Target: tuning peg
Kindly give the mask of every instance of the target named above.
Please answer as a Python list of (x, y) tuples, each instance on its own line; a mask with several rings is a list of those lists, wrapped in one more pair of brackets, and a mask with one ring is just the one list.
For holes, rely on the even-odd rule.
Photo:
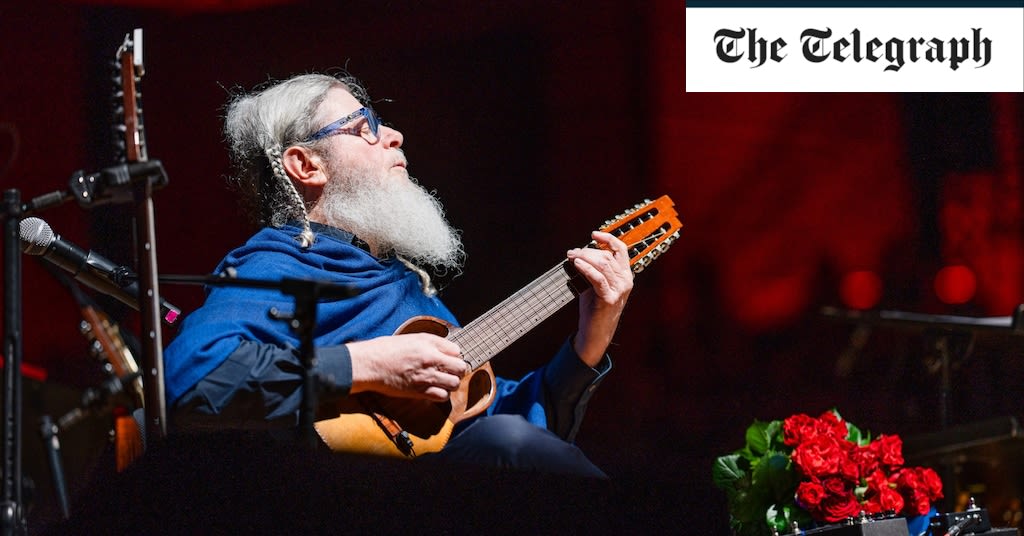
[(104, 355), (104, 350), (101, 343), (97, 340), (94, 339), (89, 346), (89, 352), (92, 357), (96, 359), (102, 359)]

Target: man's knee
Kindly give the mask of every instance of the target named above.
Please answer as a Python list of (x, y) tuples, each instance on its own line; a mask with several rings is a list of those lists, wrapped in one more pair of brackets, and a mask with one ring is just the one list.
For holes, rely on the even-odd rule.
[(475, 444), (481, 448), (485, 448), (504, 453), (507, 457), (517, 458), (521, 453), (536, 449), (540, 445), (552, 442), (562, 442), (554, 434), (531, 423), (521, 416), (500, 414), (484, 418), (473, 424), (471, 433)]
[(461, 433), (441, 452), (442, 458), (505, 467), (560, 473), (568, 473), (601, 478), (606, 478), (603, 472), (591, 463), (576, 446), (560, 438), (548, 430), (537, 426), (518, 415), (499, 414), (479, 419)]

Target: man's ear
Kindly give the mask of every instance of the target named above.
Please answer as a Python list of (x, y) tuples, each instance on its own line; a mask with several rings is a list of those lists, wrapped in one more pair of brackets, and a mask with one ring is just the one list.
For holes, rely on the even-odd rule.
[(298, 183), (309, 188), (322, 188), (327, 182), (326, 166), (322, 159), (311, 150), (305, 147), (291, 146), (282, 153), (282, 162), (287, 175)]

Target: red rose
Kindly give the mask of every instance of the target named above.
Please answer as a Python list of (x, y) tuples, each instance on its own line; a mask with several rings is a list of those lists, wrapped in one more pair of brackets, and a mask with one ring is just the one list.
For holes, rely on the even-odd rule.
[(942, 497), (942, 486), (941, 481), (932, 469), (916, 467), (914, 468), (900, 468), (893, 476), (891, 480), (897, 485), (897, 491), (904, 497), (906, 509), (904, 513), (919, 515), (926, 514), (934, 501)]
[(918, 491), (915, 491), (910, 494), (906, 506), (908, 510), (904, 513), (918, 515), (924, 515), (930, 510), (932, 502), (926, 494)]
[(836, 474), (839, 469), (839, 465), (845, 454), (833, 437), (819, 435), (796, 446), (791, 455), (792, 460), (803, 474), (810, 477), (818, 477)]
[(890, 477), (890, 481), (896, 483), (899, 488), (910, 490), (916, 489), (921, 486), (919, 475), (913, 468), (905, 468), (907, 467), (896, 470)]
[(797, 488), (796, 497), (798, 504), (807, 511), (815, 519), (819, 521), (836, 522), (856, 515), (860, 512), (861, 507), (852, 490), (853, 487), (841, 478), (837, 477), (829, 477), (820, 481), (816, 479), (800, 483)]
[(845, 440), (849, 433), (846, 423), (839, 418), (834, 412), (829, 411), (824, 413), (820, 416), (818, 421), (819, 427), (818, 429), (819, 433), (830, 435), (840, 440)]
[(899, 436), (891, 435), (881, 435), (869, 445), (874, 449), (879, 463), (893, 467), (900, 466), (905, 462), (902, 453), (902, 441)]
[(853, 447), (850, 452), (851, 460), (855, 462), (859, 469), (860, 475), (870, 475), (879, 467), (877, 449), (870, 446), (858, 446)]
[(884, 472), (880, 470), (876, 470), (864, 479), (867, 486), (865, 493), (865, 512), (872, 514), (878, 513), (890, 510), (901, 512), (904, 506), (904, 498), (896, 489), (896, 484), (889, 481)]
[(877, 469), (865, 477), (865, 482), (869, 489), (878, 489), (889, 486), (890, 482), (888, 476), (882, 471)]
[(814, 481), (806, 481), (800, 483), (795, 494), (798, 503), (807, 510), (814, 510), (818, 508), (821, 502), (826, 496), (825, 488), (818, 482)]
[(870, 492), (868, 498), (865, 510), (868, 514), (873, 514), (887, 511), (902, 512), (905, 504), (903, 496), (894, 489), (886, 486), (874, 491)]
[(943, 497), (942, 484), (941, 480), (935, 471), (929, 468), (918, 468), (920, 480), (922, 484), (922, 487), (933, 501)]
[(815, 427), (816, 420), (805, 414), (797, 414), (786, 419), (783, 423), (783, 428), (784, 444), (790, 446), (794, 446), (817, 435)]
[(827, 522), (837, 522), (847, 518), (857, 516), (861, 510), (861, 506), (852, 492), (848, 492), (842, 495), (830, 495), (823, 500), (819, 508), (821, 519)]
[(839, 461), (839, 469), (838, 474), (851, 483), (858, 483), (862, 474), (859, 466), (850, 456), (852, 449), (845, 449), (844, 455), (842, 457)]
[(830, 477), (821, 480), (822, 485), (827, 494), (837, 496), (844, 495), (850, 491), (851, 486), (848, 485), (846, 481), (841, 478), (834, 477)]

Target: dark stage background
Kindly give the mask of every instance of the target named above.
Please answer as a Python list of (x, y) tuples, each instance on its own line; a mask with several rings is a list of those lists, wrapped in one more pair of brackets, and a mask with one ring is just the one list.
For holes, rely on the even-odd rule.
[[(171, 183), (156, 194), (157, 248), (161, 274), (204, 274), (251, 233), (224, 182), (229, 166), (220, 133), (222, 107), (231, 89), (303, 72), (346, 68), (366, 82), (384, 118), (404, 133), (411, 173), (439, 195), (470, 252), (464, 274), (449, 282), (443, 297), (466, 323), (554, 264), (601, 222), (644, 198), (671, 194), (686, 228), (672, 249), (639, 277), (613, 351), (616, 369), (593, 400), (578, 443), (613, 478), (632, 486), (646, 522), (688, 520), (693, 534), (726, 533), (725, 499), (710, 483), (711, 460), (742, 446), (744, 429), (754, 419), (767, 420), (835, 408), (863, 429), (909, 436), (941, 428), (933, 336), (915, 327), (869, 327), (864, 330), (820, 315), (822, 306), (875, 308), (977, 316), (1011, 315), (1024, 294), (1021, 175), (1024, 170), (1024, 101), (1021, 94), (688, 94), (684, 93), (683, 2), (259, 1), (43, 0), (0, 6), (3, 189), (16, 188), (27, 198), (64, 187), (75, 169), (97, 170), (112, 163), (108, 66), (125, 33), (144, 27), (146, 72), (142, 84), (149, 157), (163, 161)], [(31, 368), (29, 415), (65, 412), (78, 393), (104, 377), (78, 330), (80, 315), (69, 293), (33, 259), (25, 258), (25, 361)], [(948, 425), (1021, 414), (1024, 401), (1023, 340), (1008, 333), (979, 335), (969, 355), (956, 355)], [(131, 263), (130, 213), (119, 206), (85, 211), (69, 204), (42, 215), (57, 232), (118, 262)], [(574, 327), (574, 312), (568, 309), (494, 361), (497, 372), (513, 376), (539, 364)], [(107, 438), (102, 419), (64, 444), (72, 488), (79, 488)], [(36, 482), (40, 513), (53, 499), (37, 444), (26, 442), (26, 469)], [(162, 295), (188, 312), (202, 302), (198, 288), (163, 285)], [(973, 278), (954, 272), (937, 293), (935, 278), (946, 265), (966, 267)], [(128, 330), (137, 325), (137, 314), (103, 301)]]

